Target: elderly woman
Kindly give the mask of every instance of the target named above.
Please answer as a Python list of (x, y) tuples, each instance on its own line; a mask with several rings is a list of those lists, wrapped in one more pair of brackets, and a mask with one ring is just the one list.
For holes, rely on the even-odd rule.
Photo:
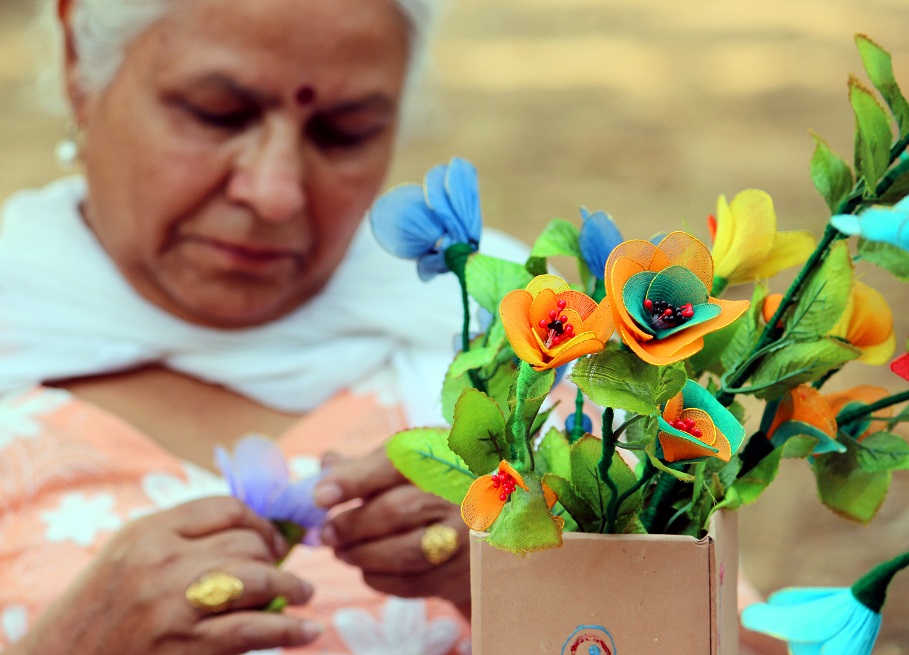
[[(469, 596), (464, 534), (456, 508), (403, 483), (377, 447), (393, 431), (437, 416), (433, 402), (460, 318), (452, 280), (419, 284), (408, 263), (383, 255), (360, 223), (384, 180), (392, 153), (401, 105), (436, 0), (59, 0), (56, 7), (64, 45), (66, 90), (80, 134), (84, 174), (11, 197), (4, 208), (0, 249), (0, 648), (10, 655), (153, 654), (223, 654), (306, 645), (321, 653), (445, 653), (463, 648)], [(323, 453), (334, 452), (335, 466), (315, 494), (325, 508), (360, 498), (335, 515), (321, 534), (328, 549), (297, 549), (280, 569), (288, 548), (270, 523), (224, 493), (225, 483), (210, 470), (215, 445), (230, 445), (248, 433), (272, 434), (297, 470), (315, 470)], [(187, 594), (212, 572), (224, 597)], [(278, 595), (306, 608), (279, 613), (260, 611)], [(429, 528), (442, 540), (426, 545)], [(381, 594), (435, 599), (406, 601)]]

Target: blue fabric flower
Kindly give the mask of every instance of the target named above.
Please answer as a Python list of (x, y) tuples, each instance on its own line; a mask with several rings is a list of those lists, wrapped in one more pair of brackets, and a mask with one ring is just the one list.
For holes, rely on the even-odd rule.
[(870, 655), (881, 625), (881, 615), (858, 601), (850, 588), (793, 588), (782, 590), (771, 595), (766, 603), (760, 603), (747, 607), (742, 614), (742, 624), (748, 629), (770, 635), (788, 642), (791, 655)]
[(881, 206), (874, 206), (864, 210), (860, 215), (842, 214), (833, 216), (829, 222), (839, 231), (849, 235), (858, 235), (867, 240), (892, 244), (905, 250), (909, 250), (909, 195), (891, 207)]
[(320, 527), (326, 518), (326, 510), (316, 506), (313, 499), (314, 488), (321, 476), (317, 475), (291, 482), (286, 461), (277, 445), (272, 440), (262, 437), (253, 436), (244, 438), (237, 443), (233, 456), (219, 446), (215, 449), (216, 464), (229, 484), (231, 495), (241, 500), (260, 516), (273, 520), (290, 522), (307, 529)]
[(613, 249), (623, 241), (621, 233), (609, 215), (601, 211), (591, 213), (585, 208), (580, 209), (583, 222), (579, 235), (579, 247), (583, 258), (592, 275), (599, 279), (604, 279), (606, 261)]
[(467, 244), (477, 251), (482, 227), (477, 171), (471, 163), (455, 156), (448, 164), (440, 164), (429, 170), (424, 179), (424, 184), (407, 183), (394, 187), (377, 200), (370, 211), (369, 216), (373, 232), (378, 241), (385, 249), (399, 257), (416, 260), (420, 277), (424, 280), (448, 271), (445, 259), (445, 250), (454, 243)]

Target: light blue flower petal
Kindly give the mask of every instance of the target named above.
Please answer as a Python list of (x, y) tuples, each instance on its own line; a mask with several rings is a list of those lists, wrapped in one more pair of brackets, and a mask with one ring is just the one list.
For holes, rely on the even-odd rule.
[(622, 234), (611, 218), (604, 212), (598, 211), (591, 214), (582, 208), (581, 214), (583, 221), (579, 236), (579, 245), (583, 259), (591, 273), (599, 279), (604, 279), (605, 265), (610, 253), (623, 241)]
[(809, 643), (824, 642), (838, 633), (853, 617), (857, 606), (864, 609), (854, 597), (848, 588), (827, 589), (786, 589), (772, 595), (766, 603), (760, 603), (749, 606), (741, 613), (742, 625), (749, 629), (767, 634), (794, 643)]
[(481, 236), (482, 226), (478, 176), (475, 168), (469, 161), (453, 156), (448, 166), (445, 177), (444, 184), (447, 195), (455, 215), (459, 218), (459, 222), (465, 230), (467, 238), (466, 243), (477, 245)]
[(446, 164), (439, 164), (429, 169), (424, 178), (424, 201), (435, 215), (436, 219), (442, 227), (443, 231), (455, 242), (469, 243), (470, 239), (465, 226), (457, 214), (446, 189), (446, 175), (448, 167)]
[(449, 271), (445, 262), (444, 254), (440, 252), (434, 252), (423, 256), (417, 260), (417, 268), (420, 279), (426, 281), (432, 278), (436, 275)]
[(789, 651), (790, 655), (822, 655), (822, 651), (823, 645), (818, 643), (809, 643), (805, 644), (801, 643), (793, 643), (789, 645)]
[(444, 228), (431, 210), (426, 206), (422, 187), (415, 184), (402, 184), (391, 189), (376, 201), (369, 213), (370, 224), (377, 241), (387, 250), (397, 256), (409, 259), (415, 259), (434, 249), (444, 233)]
[(888, 243), (909, 251), (909, 204), (904, 204), (905, 198), (893, 207), (875, 206), (865, 210), (859, 215), (836, 215), (832, 217), (830, 222), (835, 228), (848, 235), (859, 235), (863, 238), (872, 241)]
[(866, 611), (860, 614), (858, 609), (857, 614), (837, 635), (826, 642), (820, 650), (821, 655), (871, 655), (875, 643), (881, 626), (881, 615), (867, 608), (861, 607)]
[(241, 439), (234, 448), (233, 465), (233, 474), (237, 483), (239, 498), (245, 502), (258, 514), (264, 515), (270, 501), (287, 483), (289, 478), (287, 466), (281, 451), (273, 441), (264, 437), (252, 436)]
[(322, 476), (318, 474), (298, 481), (283, 488), (275, 497), (269, 505), (267, 512), (268, 518), (290, 521), (305, 528), (312, 528), (322, 526), (328, 511), (315, 505), (313, 497), (315, 487)]

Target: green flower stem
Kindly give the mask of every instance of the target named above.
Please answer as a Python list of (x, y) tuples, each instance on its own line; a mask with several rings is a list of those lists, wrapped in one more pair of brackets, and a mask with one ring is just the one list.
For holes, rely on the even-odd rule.
[(896, 574), (909, 566), (909, 551), (877, 566), (855, 583), (850, 589), (857, 600), (872, 611), (879, 613), (885, 603), (888, 586)]
[(776, 327), (789, 307), (795, 303), (803, 288), (816, 268), (823, 260), (831, 246), (840, 238), (844, 236), (837, 230), (828, 224), (821, 240), (795, 279), (790, 286), (773, 316), (767, 323), (756, 345), (743, 361), (750, 364), (737, 366), (728, 382), (724, 383), (720, 392), (716, 396), (718, 401), (725, 406), (729, 406), (734, 398), (734, 392), (752, 373), (758, 361), (752, 354), (763, 349), (779, 338), (780, 330)]
[[(446, 265), (459, 281), (461, 291), (463, 311), (462, 338), (462, 348), (465, 353), (470, 350), (470, 316), (469, 297), (466, 276), (466, 264), (470, 256), (474, 251), (473, 247), (467, 244), (455, 243), (446, 249), (444, 255)], [(488, 392), (486, 382), (481, 377), (476, 369), (470, 369), (468, 373), (472, 386), (484, 393)]]
[[(649, 505), (640, 516), (641, 521), (648, 533), (664, 533), (672, 514), (672, 505), (679, 491), (686, 485), (670, 474), (665, 472), (660, 472), (657, 476), (656, 487), (650, 499)], [(671, 467), (680, 470), (677, 466), (669, 465)]]
[(757, 431), (749, 437), (744, 446), (738, 454), (740, 460), (742, 465), (737, 474), (736, 478), (742, 478), (753, 469), (767, 456), (775, 449), (772, 443), (763, 431)]
[(583, 415), (584, 395), (579, 387), (576, 394), (575, 405), (574, 423), (569, 438), (569, 443), (573, 444), (582, 438), (584, 434), (583, 423), (584, 413)]
[(515, 403), (511, 418), (511, 430), (512, 438), (511, 448), (512, 464), (517, 464), (518, 470), (534, 471), (535, 467), (534, 453), (530, 439), (530, 430), (534, 417), (530, 417), (525, 421), (524, 413), (529, 391), (539, 374), (529, 363), (521, 361), (518, 371), (514, 389)]
[(593, 300), (599, 304), (604, 299), (606, 295), (605, 286), (605, 281), (601, 278), (594, 277), (594, 281), (595, 280), (594, 284), (593, 289), (590, 295)]
[(610, 534), (614, 532), (616, 515), (618, 510), (616, 506), (618, 498), (618, 489), (609, 472), (616, 449), (616, 443), (612, 425), (615, 411), (610, 407), (605, 407), (602, 417), (602, 456), (599, 462), (598, 469), (600, 479), (605, 483), (610, 492), (610, 498), (606, 514), (606, 521), (602, 532)]
[(909, 400), (909, 389), (902, 392), (885, 397), (873, 403), (842, 412), (837, 417), (837, 423), (838, 427), (842, 427), (846, 425), (863, 419), (877, 410), (886, 408)]

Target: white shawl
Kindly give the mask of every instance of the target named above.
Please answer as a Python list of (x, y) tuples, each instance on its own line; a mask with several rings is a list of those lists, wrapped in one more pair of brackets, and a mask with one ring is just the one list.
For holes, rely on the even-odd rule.
[[(458, 285), (453, 275), (441, 275), (426, 284), (418, 279), (414, 263), (391, 256), (376, 244), (366, 223), (360, 228), (343, 262), (322, 292), (289, 315), (261, 327), (233, 330), (212, 329), (190, 324), (167, 313), (140, 297), (128, 284), (82, 220), (77, 208), (87, 192), (83, 178), (73, 177), (57, 181), (42, 189), (16, 193), (5, 204), (0, 225), (0, 394), (49, 381), (120, 371), (152, 362), (228, 388), (272, 408), (289, 412), (304, 412), (315, 407), (340, 390), (355, 385), (391, 367), (396, 400), (403, 403), (411, 424), (440, 424), (439, 398), (444, 372), (453, 355), (452, 344), (463, 320)], [(517, 258), (527, 255), (517, 243), (501, 234), (486, 232), (483, 243)], [(330, 317), (328, 326), (318, 325), (324, 317)]]

